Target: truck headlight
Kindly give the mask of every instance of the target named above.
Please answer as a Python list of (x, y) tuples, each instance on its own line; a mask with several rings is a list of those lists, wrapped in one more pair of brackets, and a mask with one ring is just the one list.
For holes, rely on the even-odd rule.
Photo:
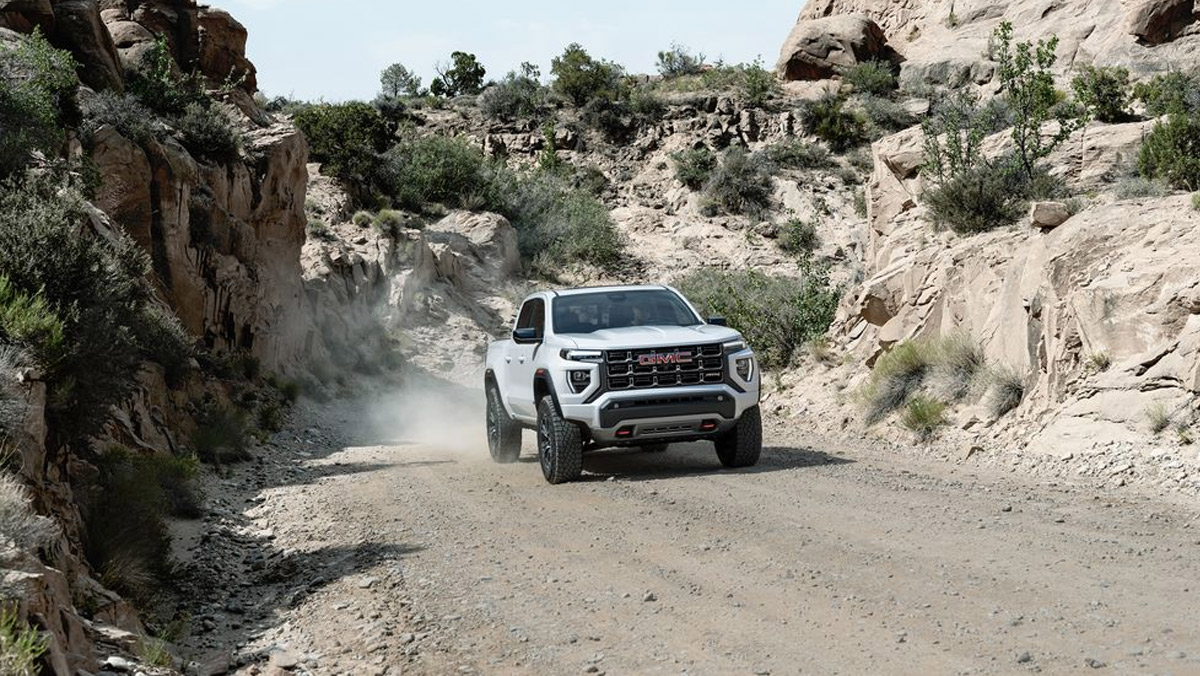
[(754, 361), (752, 357), (742, 357), (735, 360), (735, 370), (740, 379), (746, 382), (751, 382), (754, 372)]
[(562, 349), (560, 355), (563, 359), (573, 361), (600, 363), (603, 359), (603, 353), (599, 350), (573, 349)]
[(581, 393), (589, 387), (591, 383), (591, 370), (570, 370), (567, 372), (569, 384), (573, 392), (577, 394)]
[(748, 346), (745, 340), (739, 340), (726, 341), (723, 345), (725, 353), (730, 354), (739, 352), (745, 350)]

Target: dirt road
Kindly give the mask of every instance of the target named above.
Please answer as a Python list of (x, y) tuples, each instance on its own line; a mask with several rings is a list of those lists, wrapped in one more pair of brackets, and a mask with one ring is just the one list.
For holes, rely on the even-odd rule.
[(1200, 673), (1200, 529), (1191, 513), (1153, 499), (1117, 495), (859, 448), (840, 447), (787, 430), (772, 431), (760, 466), (746, 471), (722, 471), (709, 445), (686, 445), (661, 454), (608, 451), (585, 459), (585, 482), (554, 487), (543, 483), (528, 434), (521, 464), (494, 466), (482, 445), (454, 450), (381, 438), (362, 423), (352, 404), (280, 439), (252, 472), (212, 487), (222, 508), (197, 531), (191, 565), (200, 591), (193, 615), (198, 626), (187, 647), (210, 662), (237, 643), (241, 664), (267, 660), (302, 673), (913, 674), (946, 673)]

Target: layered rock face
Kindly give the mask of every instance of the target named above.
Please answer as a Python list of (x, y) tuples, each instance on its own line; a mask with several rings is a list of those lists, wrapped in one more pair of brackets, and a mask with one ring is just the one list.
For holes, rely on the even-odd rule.
[[(877, 25), (888, 45), (903, 63), (901, 77), (904, 82), (954, 86), (973, 83), (984, 84), (992, 78), (990, 70), (979, 70), (992, 32), (1000, 20), (1012, 21), (1017, 40), (1033, 40), (1057, 34), (1060, 41), (1058, 67), (1065, 72), (1076, 64), (1122, 65), (1137, 73), (1160, 72), (1190, 61), (1200, 48), (1200, 31), (1196, 24), (1196, 9), (1193, 0), (1162, 0), (1078, 2), (1041, 4), (1017, 0), (994, 2), (943, 0), (890, 0), (883, 2), (867, 0), (815, 0), (805, 5), (792, 34), (819, 35), (821, 41), (840, 41), (845, 29), (831, 29), (831, 22), (865, 17)], [(782, 67), (794, 52), (794, 39), (789, 37), (781, 52), (781, 74), (788, 79), (818, 79), (826, 76), (821, 69), (838, 67), (842, 52), (833, 52), (835, 58), (817, 60), (820, 67), (788, 70)]]

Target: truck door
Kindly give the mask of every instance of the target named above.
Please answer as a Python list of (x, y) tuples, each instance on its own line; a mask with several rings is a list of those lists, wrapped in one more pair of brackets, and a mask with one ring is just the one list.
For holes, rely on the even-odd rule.
[(533, 388), (534, 364), (537, 351), (541, 348), (545, 333), (545, 301), (540, 298), (533, 298), (526, 301), (519, 312), (516, 329), (534, 329), (536, 338), (532, 341), (524, 342), (512, 341), (510, 354), (506, 355), (508, 378), (507, 386), (509, 405), (516, 416), (528, 419), (535, 419), (537, 403), (534, 399)]

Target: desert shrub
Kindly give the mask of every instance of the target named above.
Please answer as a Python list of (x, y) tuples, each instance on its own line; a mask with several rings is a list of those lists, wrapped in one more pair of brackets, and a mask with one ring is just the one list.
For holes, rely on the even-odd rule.
[(582, 167), (576, 167), (571, 175), (571, 186), (594, 196), (600, 196), (607, 190), (610, 184), (609, 180), (602, 170), (594, 165), (589, 164)]
[(64, 324), (41, 294), (30, 296), (16, 289), (6, 276), (0, 274), (0, 341), (26, 349), (44, 368), (53, 365), (62, 355), (64, 348)]
[(832, 159), (828, 150), (819, 144), (806, 142), (796, 139), (788, 139), (768, 145), (765, 151), (767, 158), (778, 167), (792, 169), (827, 169), (836, 166), (836, 162)]
[(677, 43), (673, 43), (670, 49), (658, 52), (657, 57), (657, 71), (666, 79), (699, 74), (704, 69), (705, 61), (705, 54), (693, 54), (690, 49)]
[(145, 105), (157, 113), (169, 117), (184, 115), (189, 105), (196, 104), (207, 107), (211, 100), (205, 90), (203, 78), (195, 74), (181, 74), (171, 54), (169, 45), (164, 37), (159, 37), (153, 48), (143, 55), (140, 67), (129, 72), (127, 76), (127, 89)]
[(929, 343), (917, 341), (905, 341), (896, 345), (877, 359), (869, 381), (861, 394), (865, 410), (865, 417), (868, 424), (873, 424), (881, 420), (890, 413), (906, 405), (910, 398), (920, 391), (934, 364), (934, 351)]
[(916, 434), (918, 438), (923, 441), (929, 438), (937, 428), (947, 423), (945, 414), (946, 404), (936, 399), (922, 395), (915, 395), (908, 399), (901, 418), (901, 423), (908, 429)]
[(985, 232), (1017, 221), (1024, 213), (1024, 202), (1020, 194), (1014, 191), (1013, 173), (1006, 168), (983, 164), (949, 178), (926, 190), (922, 196), (936, 224), (962, 234)]
[(1165, 405), (1160, 402), (1151, 405), (1146, 408), (1144, 412), (1151, 432), (1157, 435), (1168, 428), (1171, 424), (1172, 420), (1171, 414)]
[(74, 92), (77, 85), (74, 60), (69, 53), (54, 49), (39, 31), (13, 45), (0, 45), (0, 130), (0, 180), (23, 168), (29, 162), (32, 152), (39, 151), (49, 157), (57, 156), (64, 137), (63, 126), (75, 109)]
[(36, 515), (26, 494), (24, 485), (14, 476), (5, 471), (0, 471), (0, 533), (9, 538), (21, 549), (28, 551), (35, 551), (50, 542), (56, 531), (52, 519)]
[(765, 274), (752, 269), (737, 271), (703, 268), (690, 273), (675, 282), (681, 292), (707, 314), (724, 316), (730, 325), (741, 332), (756, 351), (763, 366), (769, 368), (790, 365), (799, 347), (825, 333), (832, 322), (840, 293), (830, 285), (827, 268), (813, 263), (803, 264), (803, 274), (798, 278)]
[(999, 418), (1019, 406), (1025, 395), (1025, 388), (1024, 379), (1018, 371), (1010, 367), (999, 367), (989, 372), (990, 385), (986, 400), (986, 406), (993, 417)]
[(403, 96), (418, 96), (421, 91), (421, 78), (400, 63), (393, 63), (380, 72), (381, 96), (393, 100)]
[(986, 371), (984, 355), (980, 344), (965, 333), (957, 333), (934, 341), (932, 360), (933, 367), (931, 378), (934, 391), (944, 400), (952, 402), (960, 401), (966, 397)]
[(213, 107), (194, 103), (187, 106), (184, 113), (176, 122), (182, 144), (196, 159), (221, 164), (230, 164), (238, 160), (241, 147), (241, 136), (224, 113)]
[(687, 187), (693, 190), (698, 190), (703, 187), (717, 166), (717, 157), (706, 145), (701, 147), (675, 152), (671, 157), (675, 167), (675, 177)]
[(861, 218), (866, 218), (868, 215), (868, 208), (865, 190), (859, 189), (854, 192), (853, 199), (853, 206), (855, 214)]
[(757, 59), (752, 63), (742, 67), (742, 76), (739, 88), (740, 94), (747, 105), (751, 107), (762, 107), (766, 105), (770, 98), (779, 93), (780, 88), (778, 80), (773, 72), (763, 67), (761, 59)]
[(666, 105), (651, 88), (642, 86), (622, 86), (616, 97), (593, 97), (582, 107), (582, 119), (589, 126), (601, 132), (612, 143), (618, 144), (626, 142), (642, 128), (659, 122), (666, 111)]
[(1156, 117), (1173, 113), (1200, 113), (1200, 71), (1188, 72), (1172, 71), (1156, 76), (1147, 82), (1135, 84), (1132, 95), (1143, 102), (1149, 115)]
[(591, 57), (583, 47), (577, 43), (573, 43), (564, 50), (563, 54), (552, 60), (551, 73), (554, 78), (552, 85), (553, 90), (570, 100), (575, 105), (581, 107), (594, 99), (603, 99), (616, 100), (620, 98), (620, 91), (623, 85), (624, 70), (620, 65)]
[(1086, 65), (1079, 68), (1079, 74), (1071, 81), (1076, 98), (1089, 112), (1098, 121), (1110, 123), (1122, 121), (1128, 117), (1131, 94), (1128, 69), (1118, 67), (1097, 67)]
[(503, 79), (487, 88), (480, 97), (480, 108), (486, 116), (496, 119), (511, 120), (538, 116), (544, 112), (547, 104), (547, 91), (539, 81), (537, 68), (531, 64), (524, 64), (520, 72), (510, 71)]
[(80, 224), (87, 222), (85, 203), (77, 191), (57, 185), (49, 176), (6, 185), (0, 192), (0, 252), (0, 275), (6, 276), (14, 289), (27, 296), (40, 295), (63, 324), (63, 347), (60, 354), (45, 367), (49, 390), (48, 411), (52, 428), (64, 442), (95, 432), (108, 416), (109, 407), (124, 400), (134, 386), (142, 349), (138, 342), (139, 324), (150, 297), (143, 279), (149, 268), (148, 258), (129, 237), (117, 236), (114, 240), (80, 235)]
[(880, 137), (889, 133), (905, 129), (917, 123), (917, 118), (901, 104), (891, 99), (877, 96), (866, 96), (860, 99), (860, 105), (873, 131), (872, 137)]
[(195, 337), (190, 334), (176, 315), (168, 308), (157, 303), (147, 303), (141, 310), (137, 321), (132, 327), (142, 357), (163, 367), (166, 381), (170, 386), (178, 386), (192, 369), (192, 361), (196, 354), (195, 345)]
[(818, 100), (807, 103), (801, 111), (801, 121), (804, 131), (825, 141), (834, 152), (841, 153), (860, 145), (867, 139), (864, 121), (858, 114), (845, 108), (845, 99), (836, 95), (830, 95)]
[(121, 447), (113, 447), (98, 459), (99, 476), (84, 510), (86, 528), (84, 550), (89, 561), (98, 572), (102, 583), (141, 604), (148, 604), (169, 578), (171, 572), (169, 532), (164, 521), (166, 514), (193, 519), (201, 515), (201, 498), (192, 483), (197, 468), (194, 460), (160, 455), (140, 455)]
[(843, 75), (843, 82), (850, 85), (856, 92), (881, 97), (889, 96), (891, 92), (897, 88), (898, 84), (895, 69), (890, 63), (879, 61), (859, 62), (847, 70)]
[(475, 55), (455, 50), (451, 55), (450, 63), (439, 63), (436, 67), (438, 74), (430, 83), (430, 94), (450, 98), (461, 95), (475, 95), (480, 93), (487, 70), (478, 61)]
[(1200, 211), (1200, 192), (1192, 194), (1191, 200), (1191, 204), (1193, 211)]
[(1087, 369), (1096, 372), (1104, 372), (1113, 364), (1113, 358), (1110, 352), (1102, 350), (1089, 354), (1086, 361)]
[(498, 208), (512, 223), (517, 230), (519, 245), (523, 256), (539, 273), (552, 274), (579, 262), (602, 268), (612, 268), (620, 262), (623, 243), (606, 206), (588, 192), (571, 187), (564, 178), (552, 173), (540, 172), (523, 176), (507, 175)]
[(10, 676), (36, 676), (41, 673), (40, 660), (49, 647), (48, 640), (35, 628), (20, 620), (16, 604), (12, 603), (0, 608), (0, 673)]
[(309, 237), (316, 239), (327, 241), (332, 241), (336, 238), (331, 231), (327, 223), (321, 219), (317, 218), (309, 218), (306, 223), (306, 232)]
[(1179, 113), (1171, 113), (1166, 120), (1158, 122), (1146, 137), (1139, 152), (1138, 163), (1139, 173), (1145, 177), (1160, 179), (1177, 189), (1190, 190), (1200, 189), (1200, 115), (1190, 115)]
[(485, 203), (489, 201), (495, 171), (481, 151), (463, 138), (434, 135), (404, 140), (385, 154), (388, 190), (395, 204), (417, 211), (432, 203), (439, 203), (451, 207), (468, 206), (468, 201), (483, 196)]
[(370, 212), (363, 210), (361, 210), (354, 213), (351, 220), (352, 224), (358, 227), (363, 228), (369, 227), (374, 219), (374, 218)]
[(1150, 179), (1139, 176), (1128, 176), (1118, 181), (1114, 187), (1114, 195), (1121, 200), (1162, 197), (1170, 193), (1170, 188), (1164, 181), (1157, 179)]
[(89, 140), (103, 126), (110, 126), (123, 136), (140, 144), (153, 138), (155, 115), (133, 95), (116, 93), (111, 91), (102, 91), (88, 97), (81, 102), (83, 119), (80, 130), (83, 137)]
[(780, 226), (778, 238), (780, 248), (786, 252), (801, 255), (810, 255), (821, 245), (815, 222), (798, 219), (792, 219)]
[[(1052, 70), (1056, 60), (1057, 37), (1053, 36), (1047, 40), (1039, 40), (1036, 46), (1028, 42), (1012, 43), (1013, 25), (1005, 20), (994, 32), (999, 80), (1012, 113), (1012, 136), (1016, 150), (1015, 155), (1019, 169), (1032, 179), (1038, 168), (1038, 164), (1083, 125), (1084, 119), (1076, 109), (1060, 105), (1060, 96), (1054, 85)], [(1043, 131), (1051, 120), (1058, 122), (1049, 132)]]
[(203, 462), (221, 464), (249, 460), (247, 419), (244, 412), (235, 407), (220, 403), (210, 398), (198, 405), (197, 428), (191, 439), (197, 456)]
[(715, 213), (745, 214), (757, 217), (770, 208), (774, 188), (773, 183), (774, 167), (764, 155), (749, 152), (739, 147), (734, 147), (725, 152), (718, 167), (714, 170), (704, 188), (705, 208)]
[(361, 203), (369, 200), (381, 190), (380, 161), (379, 156), (392, 144), (392, 130), (377, 109), (367, 103), (351, 102), (338, 104), (321, 104), (304, 109), (294, 116), (293, 121), (308, 139), (312, 160), (321, 163), (323, 172), (338, 178), (347, 184), (356, 200)]
[(392, 239), (396, 239), (399, 235), (401, 230), (408, 226), (408, 220), (402, 212), (388, 209), (384, 209), (379, 211), (371, 223), (373, 228)]

